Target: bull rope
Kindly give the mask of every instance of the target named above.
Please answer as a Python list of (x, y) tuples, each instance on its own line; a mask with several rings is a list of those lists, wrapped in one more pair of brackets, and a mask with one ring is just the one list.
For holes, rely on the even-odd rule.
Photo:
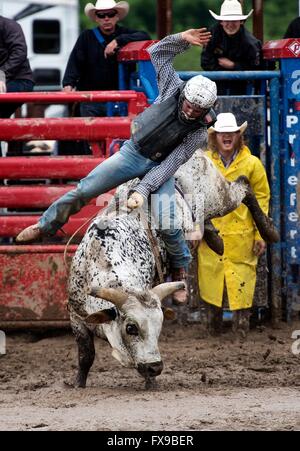
[(95, 218), (97, 217), (99, 212), (98, 212), (92, 216), (85, 221), (72, 235), (69, 239), (65, 246), (63, 258), (64, 258), (64, 263), (68, 271), (69, 271), (70, 267), (69, 263), (67, 261), (67, 254), (68, 248), (71, 243), (73, 239), (80, 231), (83, 227), (84, 227)]

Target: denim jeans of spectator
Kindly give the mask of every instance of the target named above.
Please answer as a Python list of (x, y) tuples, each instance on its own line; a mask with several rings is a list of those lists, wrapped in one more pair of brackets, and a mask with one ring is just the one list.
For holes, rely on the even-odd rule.
[[(34, 85), (33, 81), (27, 80), (15, 80), (13, 81), (8, 81), (6, 84), (7, 92), (29, 92), (33, 91)], [(22, 105), (21, 103), (9, 103), (5, 104), (1, 103), (0, 106), (0, 118), (9, 118), (16, 110), (16, 109)]]
[(84, 102), (80, 104), (80, 116), (83, 117), (102, 117), (106, 116), (107, 108), (106, 103), (96, 102)]
[[(68, 221), (69, 217), (77, 212), (92, 199), (128, 181), (137, 177), (142, 177), (150, 170), (159, 164), (142, 156), (136, 148), (131, 140), (125, 142), (120, 151), (109, 158), (96, 167), (88, 176), (81, 180), (75, 189), (69, 192), (52, 204), (45, 212), (39, 221), (39, 225), (42, 231), (47, 234), (53, 235)], [(155, 221), (159, 228), (172, 264), (174, 268), (187, 267), (191, 259), (190, 251), (185, 241), (181, 228), (176, 224), (175, 191), (175, 182), (173, 177), (172, 177), (160, 187), (152, 198), (152, 212), (155, 217)], [(165, 204), (165, 200), (170, 201)]]
[[(27, 80), (15, 80), (13, 81), (7, 81), (6, 86), (7, 92), (29, 92), (33, 91), (34, 85), (33, 81)], [(8, 104), (1, 103), (0, 106), (0, 118), (9, 118), (16, 110), (16, 109), (22, 105), (21, 103), (6, 103)], [(2, 156), (1, 143), (0, 141), (0, 157)]]

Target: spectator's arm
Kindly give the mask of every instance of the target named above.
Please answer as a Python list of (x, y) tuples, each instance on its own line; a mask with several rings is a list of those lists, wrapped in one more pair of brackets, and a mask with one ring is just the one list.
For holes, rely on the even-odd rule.
[(2, 74), (1, 79), (5, 82), (3, 75), (4, 73), (6, 78), (13, 78), (27, 58), (27, 48), (25, 38), (21, 26), (17, 22), (5, 25), (3, 32), (4, 45), (5, 45), (7, 52), (7, 57), (4, 62), (4, 63), (0, 65), (0, 70)]
[(117, 40), (118, 47), (122, 47), (131, 42), (149, 40), (151, 39), (148, 33), (143, 31), (129, 30), (128, 28), (127, 33), (123, 33), (116, 37), (116, 42)]
[(5, 76), (4, 72), (0, 71), (0, 93), (5, 93), (7, 89), (6, 86)]
[(201, 56), (201, 66), (203, 70), (208, 71), (215, 71), (220, 70), (220, 67), (218, 63), (218, 57), (214, 52), (214, 45), (211, 40), (211, 42), (203, 49)]
[(84, 67), (85, 56), (84, 45), (84, 39), (83, 35), (80, 35), (70, 55), (65, 72), (62, 82), (63, 87), (69, 86), (73, 88), (77, 87), (79, 81), (81, 76), (81, 68)]
[(244, 56), (243, 61), (237, 62), (235, 62), (234, 69), (235, 70), (243, 71), (244, 70), (260, 70), (262, 65), (262, 50), (261, 45), (258, 41), (257, 45), (249, 46), (248, 50)]

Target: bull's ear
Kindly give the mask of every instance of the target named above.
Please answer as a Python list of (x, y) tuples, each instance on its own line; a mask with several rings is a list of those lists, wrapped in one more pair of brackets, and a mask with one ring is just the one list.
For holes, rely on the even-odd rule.
[(124, 304), (127, 300), (128, 298), (128, 294), (119, 289), (109, 288), (92, 288), (91, 292), (89, 294), (92, 296), (104, 299), (112, 303), (117, 306), (120, 310)]
[(179, 282), (171, 282), (163, 283), (153, 288), (149, 291), (151, 292), (159, 297), (160, 301), (163, 301), (163, 299), (170, 295), (174, 293), (175, 291), (180, 290), (185, 288), (185, 283), (183, 282), (177, 281)]
[(112, 309), (108, 309), (102, 310), (87, 316), (84, 321), (89, 324), (100, 324), (112, 321), (116, 318), (117, 314), (114, 308), (110, 308)]

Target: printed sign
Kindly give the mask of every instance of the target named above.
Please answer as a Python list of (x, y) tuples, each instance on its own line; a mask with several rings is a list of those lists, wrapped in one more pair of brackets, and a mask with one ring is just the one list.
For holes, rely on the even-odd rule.
[(288, 46), (289, 50), (297, 57), (300, 56), (300, 42), (298, 41), (294, 41), (293, 43)]

